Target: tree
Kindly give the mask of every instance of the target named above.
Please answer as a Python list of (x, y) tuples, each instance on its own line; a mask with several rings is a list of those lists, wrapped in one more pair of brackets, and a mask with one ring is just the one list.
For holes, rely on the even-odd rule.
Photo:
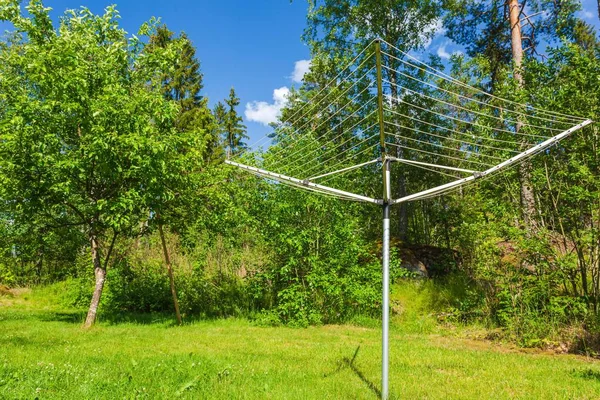
[(600, 42), (596, 34), (594, 27), (588, 24), (582, 20), (578, 20), (574, 28), (574, 42), (578, 45), (583, 49), (587, 51), (592, 51), (600, 49)]
[[(207, 106), (207, 100), (201, 96), (202, 82), (202, 75), (199, 68), (200, 64), (196, 57), (195, 50), (191, 42), (183, 32), (177, 37), (163, 24), (150, 38), (150, 42), (145, 51), (150, 54), (176, 47), (180, 56), (172, 69), (162, 74), (162, 91), (165, 99), (175, 101), (179, 106), (179, 111), (175, 121), (179, 138), (183, 139), (174, 150), (173, 158), (166, 167), (176, 166), (172, 173), (163, 175), (169, 179), (159, 179), (155, 181), (157, 195), (151, 189), (148, 201), (152, 216), (151, 221), (157, 224), (168, 274), (173, 302), (178, 323), (182, 324), (170, 255), (166, 243), (163, 224), (181, 227), (186, 224), (184, 216), (189, 216), (189, 209), (193, 209), (194, 200), (200, 190), (199, 177), (200, 170), (214, 154), (218, 141), (215, 122)], [(183, 175), (176, 175), (183, 168), (187, 173)], [(162, 192), (168, 196), (161, 196)]]
[[(473, 57), (483, 56), (488, 61), (490, 78), (488, 88), (493, 93), (501, 82), (503, 71), (512, 62), (516, 91), (512, 97), (517, 99), (521, 98), (526, 83), (523, 78), (523, 59), (528, 55), (532, 57), (538, 54), (537, 48), (543, 35), (546, 41), (551, 41), (559, 36), (572, 38), (575, 24), (574, 13), (578, 7), (574, 1), (554, 2), (542, 0), (530, 2), (527, 8), (517, 0), (507, 0), (503, 3), (477, 0), (461, 1), (448, 0), (444, 2), (444, 7), (447, 11), (444, 17), (444, 25), (448, 28), (447, 35), (458, 43), (466, 46), (468, 54)], [(531, 163), (527, 161), (519, 165), (520, 193), (520, 207), (526, 226), (533, 230), (537, 230), (538, 213), (532, 179)], [(522, 130), (523, 120), (516, 122), (514, 129), (517, 134)], [(534, 22), (529, 15), (543, 15)], [(527, 149), (525, 142), (521, 147), (521, 152)], [(482, 30), (482, 23), (486, 26)]]
[[(518, 0), (507, 0), (511, 35), (511, 45), (513, 64), (514, 68), (513, 75), (516, 82), (517, 91), (522, 91), (524, 86), (523, 73), (523, 55), (521, 23), (520, 19), (521, 11)], [(531, 175), (531, 164), (528, 160), (519, 165), (521, 188), (521, 208), (526, 226), (537, 231), (537, 221), (535, 197)], [(522, 130), (523, 122), (518, 120), (515, 127), (515, 131), (517, 134)], [(521, 147), (522, 152), (527, 149), (527, 143)]]
[(164, 72), (161, 77), (162, 83), (162, 91), (166, 99), (175, 101), (180, 106), (176, 121), (177, 129), (181, 132), (194, 131), (205, 144), (203, 155), (204, 160), (220, 159), (219, 144), (219, 139), (214, 117), (208, 107), (208, 100), (200, 94), (203, 87), (203, 76), (200, 70), (200, 63), (196, 56), (196, 51), (192, 43), (184, 32), (177, 36), (163, 24), (157, 28), (155, 33), (150, 36), (150, 40), (144, 51), (150, 53), (157, 51), (163, 51), (170, 47), (178, 47), (178, 57), (171, 69)]
[[(33, 218), (40, 216), (52, 222), (49, 227), (77, 226), (89, 243), (95, 278), (95, 286), (85, 324), (86, 328), (94, 323), (106, 278), (106, 272), (116, 237), (137, 230), (140, 219), (147, 218), (149, 193), (155, 198), (172, 197), (167, 187), (157, 184), (186, 174), (175, 163), (168, 163), (169, 159), (188, 139), (177, 134), (175, 123), (178, 109), (177, 104), (164, 98), (161, 91), (161, 78), (176, 61), (177, 51), (171, 47), (150, 53), (144, 52), (144, 43), (135, 36), (127, 39), (125, 31), (118, 27), (118, 13), (113, 6), (107, 8), (104, 15), (95, 15), (85, 8), (67, 11), (56, 28), (52, 24), (48, 9), (38, 0), (32, 0), (27, 7), (28, 16), (23, 15), (18, 0), (13, 0), (0, 7), (0, 20), (12, 23), (16, 29), (11, 39), (0, 47), (0, 90), (4, 107), (0, 117), (0, 169), (10, 184), (3, 195), (14, 213)], [(152, 21), (140, 27), (139, 35), (150, 35), (156, 30), (156, 24)]]
[(500, 2), (487, 3), (482, 1), (454, 2), (448, 1), (445, 6), (444, 25), (447, 30), (446, 35), (455, 42), (464, 46), (468, 55), (472, 57), (483, 56), (489, 62), (489, 81), (488, 90), (494, 91), (496, 84), (500, 78), (502, 68), (510, 63), (510, 31), (506, 26), (506, 20), (505, 5)]
[(228, 158), (238, 154), (247, 148), (244, 141), (249, 138), (246, 134), (246, 127), (243, 123), (243, 119), (238, 114), (236, 110), (240, 103), (240, 99), (236, 95), (235, 90), (232, 86), (229, 96), (225, 101), (225, 105), (219, 101), (215, 107), (214, 114), (220, 127), (226, 152)]
[(200, 63), (196, 57), (196, 51), (186, 34), (182, 33), (177, 37), (164, 24), (157, 28), (155, 33), (151, 35), (146, 51), (151, 52), (156, 49), (166, 49), (175, 42), (179, 42), (179, 56), (172, 70), (162, 74), (162, 88), (163, 92), (167, 98), (177, 101), (181, 108), (182, 113), (189, 111), (201, 105), (203, 101), (203, 97), (199, 94), (203, 87), (203, 76), (200, 70)]
[(510, 63), (512, 59), (512, 34), (516, 27), (516, 21), (511, 21), (510, 10), (516, 11), (512, 18), (518, 18), (522, 41), (525, 45), (523, 53), (532, 56), (537, 55), (538, 46), (542, 43), (552, 43), (559, 37), (572, 37), (575, 22), (574, 13), (577, 9), (574, 1), (565, 1), (557, 2), (545, 0), (539, 0), (524, 2), (516, 8), (512, 6), (510, 0), (502, 2), (479, 0), (443, 0), (442, 4), (443, 8), (443, 24), (446, 29), (446, 35), (455, 42), (465, 47), (467, 55), (471, 57), (484, 57), (489, 65), (489, 77), (488, 90), (493, 93), (496, 89), (496, 84), (502, 77), (502, 72)]

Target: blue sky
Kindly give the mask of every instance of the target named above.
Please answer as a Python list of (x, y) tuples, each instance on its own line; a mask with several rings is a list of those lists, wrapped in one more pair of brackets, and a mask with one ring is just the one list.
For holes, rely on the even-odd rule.
[[(241, 100), (239, 111), (243, 115), (247, 103), (258, 101), (273, 103), (274, 89), (293, 86), (293, 74), (296, 61), (309, 59), (309, 50), (300, 40), (305, 24), (307, 4), (306, 0), (261, 0), (257, 1), (239, 0), (203, 0), (199, 1), (179, 0), (166, 1), (154, 0), (130, 0), (126, 1), (104, 0), (44, 0), (45, 6), (52, 8), (51, 16), (56, 19), (66, 10), (86, 6), (96, 13), (102, 13), (107, 5), (116, 4), (122, 18), (121, 25), (130, 33), (136, 33), (139, 26), (153, 16), (159, 17), (174, 32), (186, 31), (195, 46), (204, 76), (204, 94), (212, 105), (228, 96), (230, 88), (234, 86)], [(257, 122), (250, 121), (245, 117), (251, 140), (261, 137), (270, 131), (269, 127)], [(266, 122), (265, 115), (273, 114), (277, 107), (262, 107), (253, 117)], [(7, 25), (0, 24), (0, 31), (8, 29)]]
[[(153, 16), (159, 17), (174, 32), (185, 31), (196, 47), (204, 78), (204, 93), (212, 105), (228, 96), (229, 89), (234, 86), (241, 100), (239, 111), (243, 115), (247, 126), (251, 144), (270, 131), (266, 123), (276, 117), (278, 109), (283, 105), (288, 88), (299, 83), (303, 72), (308, 68), (309, 50), (301, 41), (300, 37), (305, 26), (307, 4), (305, 0), (290, 1), (286, 0), (204, 0), (200, 1), (180, 0), (165, 1), (155, 0), (129, 0), (116, 3), (122, 17), (121, 24), (129, 33), (135, 33), (141, 24)], [(43, 4), (53, 8), (52, 14), (55, 19), (68, 8), (77, 8), (83, 5), (100, 14), (106, 6), (113, 4), (116, 0), (45, 0)], [(460, 49), (443, 36), (442, 30), (429, 45), (427, 50), (445, 59)], [(596, 0), (583, 0), (581, 17), (599, 27), (598, 12)], [(0, 25), (0, 29), (6, 29), (6, 25)]]

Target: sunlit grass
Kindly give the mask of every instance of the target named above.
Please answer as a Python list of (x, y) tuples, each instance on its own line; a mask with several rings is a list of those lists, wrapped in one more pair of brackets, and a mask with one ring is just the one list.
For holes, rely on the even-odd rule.
[[(377, 328), (354, 326), (327, 326), (298, 329), (283, 327), (261, 327), (244, 320), (195, 321), (181, 327), (174, 326), (171, 319), (156, 315), (139, 318), (130, 315), (112, 319), (126, 322), (109, 322), (106, 318), (90, 330), (81, 330), (82, 312), (53, 307), (47, 292), (40, 295), (35, 292), (0, 301), (0, 398), (211, 398), (263, 398), (314, 399), (377, 398), (380, 375), (380, 332)], [(600, 398), (600, 366), (597, 361), (571, 356), (521, 352), (498, 345), (456, 337), (439, 328), (431, 328), (432, 321), (423, 316), (422, 323), (397, 318), (391, 334), (390, 387), (393, 397), (415, 399), (593, 399)]]

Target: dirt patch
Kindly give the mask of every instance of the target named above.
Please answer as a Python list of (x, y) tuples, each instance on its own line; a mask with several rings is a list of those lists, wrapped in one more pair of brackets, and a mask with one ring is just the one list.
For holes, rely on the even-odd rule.
[(14, 295), (11, 291), (11, 289), (6, 286), (2, 285), (0, 285), (0, 296), (14, 297)]
[(31, 288), (9, 288), (3, 285), (0, 285), (0, 307), (7, 307), (12, 306), (18, 303), (22, 303), (23, 301), (22, 296), (31, 292)]
[(13, 288), (8, 290), (11, 292), (14, 297), (18, 297), (22, 296), (26, 294), (30, 294), (31, 293), (31, 289), (29, 288)]

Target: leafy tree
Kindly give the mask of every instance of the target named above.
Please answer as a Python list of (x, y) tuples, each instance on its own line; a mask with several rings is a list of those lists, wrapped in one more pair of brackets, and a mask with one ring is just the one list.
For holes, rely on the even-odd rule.
[[(563, 250), (561, 255), (560, 246), (552, 246), (559, 256), (565, 257), (570, 252), (576, 262), (570, 264), (564, 277), (566, 287), (572, 287), (571, 296), (580, 296), (593, 306), (595, 313), (599, 313), (600, 295), (600, 266), (597, 255), (600, 250), (597, 238), (600, 233), (600, 216), (598, 212), (598, 195), (600, 191), (600, 161), (598, 149), (600, 145), (598, 128), (595, 124), (574, 135), (568, 142), (568, 150), (559, 148), (554, 150), (538, 171), (539, 180), (544, 182), (540, 195), (542, 203), (544, 225), (552, 232), (558, 232)], [(600, 72), (600, 49), (588, 38), (580, 44), (570, 44), (551, 51), (546, 63), (531, 61), (528, 66), (529, 74), (527, 78), (540, 83), (535, 90), (538, 97), (545, 107), (554, 109), (573, 115), (581, 115), (596, 121), (600, 112), (600, 100), (598, 85), (589, 80), (588, 76), (597, 76)]]
[[(38, 0), (30, 1), (25, 17), (16, 0), (4, 4), (0, 9), (0, 19), (12, 23), (15, 29), (12, 39), (2, 45), (0, 52), (0, 91), (4, 105), (0, 123), (0, 168), (9, 184), (4, 195), (12, 210), (26, 218), (40, 216), (53, 222), (53, 226), (76, 226), (86, 237), (90, 245), (96, 283), (85, 324), (89, 326), (94, 323), (103, 288), (113, 246), (118, 235), (125, 235), (137, 230), (138, 224), (147, 214), (149, 197), (164, 198), (172, 195), (163, 183), (185, 174), (177, 164), (167, 162), (186, 141), (174, 128), (178, 105), (163, 98), (161, 82), (166, 70), (176, 62), (176, 50), (171, 48), (149, 53), (143, 51), (144, 43), (136, 37), (128, 38), (118, 24), (118, 13), (114, 7), (108, 7), (103, 15), (94, 15), (86, 8), (67, 11), (55, 29), (45, 6)], [(139, 35), (149, 35), (155, 31), (155, 22), (140, 27)]]
[(315, 53), (320, 49), (335, 53), (344, 49), (348, 51), (356, 47), (359, 51), (372, 40), (378, 37), (407, 51), (419, 48), (425, 43), (436, 33), (437, 21), (440, 10), (436, 1), (432, 0), (411, 1), (389, 0), (344, 0), (340, 1), (322, 0), (310, 0), (307, 25), (303, 38)]
[[(473, 0), (464, 1), (450, 0), (443, 0), (443, 21), (447, 36), (457, 43), (464, 46), (468, 55), (472, 57), (484, 57), (489, 64), (489, 78), (488, 89), (492, 92), (496, 89), (496, 84), (502, 77), (502, 72), (510, 63), (512, 59), (511, 44), (510, 1), (499, 2), (495, 1)], [(523, 2), (519, 7), (519, 17), (522, 26), (525, 54), (536, 55), (540, 44), (543, 40), (547, 43), (556, 41), (560, 36), (567, 37), (572, 37), (575, 22), (574, 13), (577, 9), (577, 1), (564, 1), (558, 2), (543, 0), (537, 0), (532, 2)]]
[[(443, 3), (446, 11), (444, 19), (448, 37), (465, 46), (470, 57), (483, 57), (489, 65), (489, 82), (488, 89), (493, 92), (502, 84), (502, 77), (507, 75), (503, 72), (512, 64), (513, 68), (512, 76), (517, 84), (511, 98), (522, 98), (523, 87), (527, 84), (523, 79), (523, 56), (536, 56), (541, 37), (550, 42), (559, 37), (573, 37), (573, 29), (575, 25), (574, 13), (578, 7), (577, 1), (556, 2), (541, 0), (520, 4), (518, 0), (508, 0), (503, 3), (477, 0), (461, 1), (448, 0)], [(538, 227), (538, 214), (531, 174), (531, 163), (527, 161), (522, 163), (519, 168), (519, 176), (521, 184), (520, 199), (522, 215), (527, 226), (534, 230)], [(514, 129), (517, 134), (521, 129), (524, 121), (518, 121)], [(534, 23), (529, 15), (538, 15)], [(520, 151), (527, 150), (524, 143)]]

